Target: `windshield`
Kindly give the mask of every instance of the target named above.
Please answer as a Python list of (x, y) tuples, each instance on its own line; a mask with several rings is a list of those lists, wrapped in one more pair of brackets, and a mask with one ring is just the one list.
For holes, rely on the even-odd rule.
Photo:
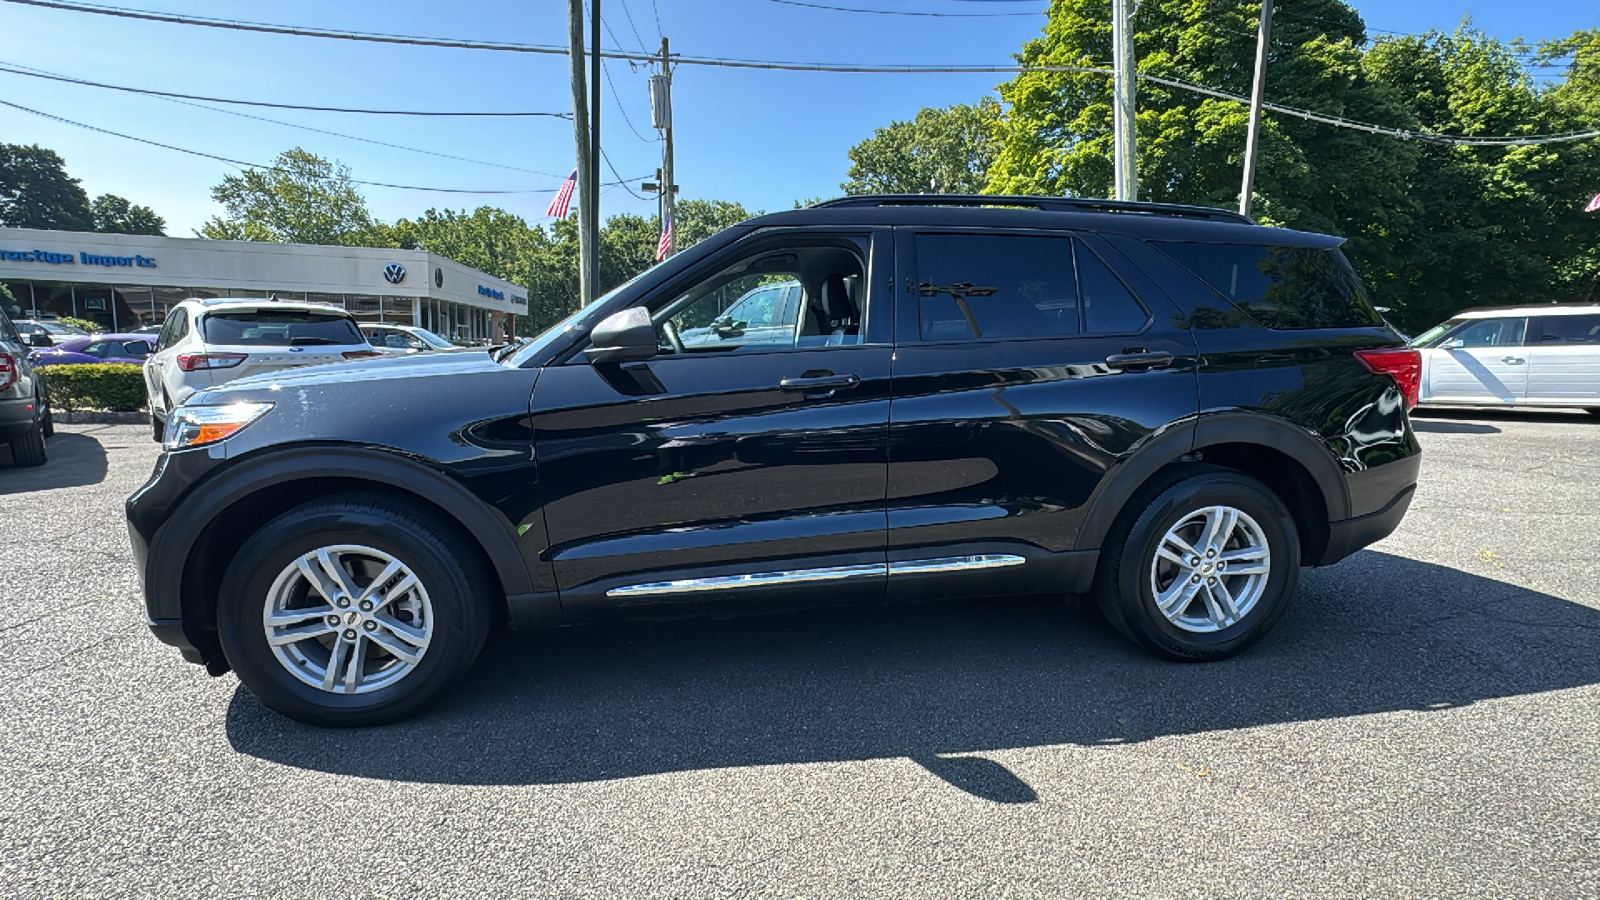
[(428, 330), (421, 328), (411, 328), (408, 332), (438, 349), (454, 349), (456, 346), (444, 338)]
[(1420, 348), (1425, 347), (1449, 330), (1462, 322), (1462, 319), (1452, 319), (1431, 328), (1411, 340), (1410, 346)]
[(574, 331), (582, 330), (588, 327), (594, 314), (621, 291), (638, 281), (662, 263), (658, 263), (615, 287), (589, 304), (556, 323), (516, 348), (514, 355), (499, 361), (511, 367), (520, 367), (528, 360), (558, 340)]

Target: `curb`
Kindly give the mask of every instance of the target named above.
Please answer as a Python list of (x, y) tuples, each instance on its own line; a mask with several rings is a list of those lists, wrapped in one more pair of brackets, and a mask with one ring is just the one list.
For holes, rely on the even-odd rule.
[(52, 410), (52, 417), (57, 424), (136, 424), (149, 425), (148, 413), (140, 411), (74, 411)]

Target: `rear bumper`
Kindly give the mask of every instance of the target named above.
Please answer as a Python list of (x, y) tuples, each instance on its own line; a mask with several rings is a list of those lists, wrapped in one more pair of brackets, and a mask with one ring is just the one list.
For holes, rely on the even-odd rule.
[(0, 399), (0, 441), (23, 435), (33, 426), (36, 416), (33, 406), (32, 397), (12, 399)]
[(1399, 492), (1383, 507), (1372, 513), (1337, 522), (1330, 523), (1327, 547), (1317, 565), (1330, 565), (1377, 541), (1389, 536), (1396, 530), (1408, 509), (1415, 493), (1416, 485), (1412, 484)]

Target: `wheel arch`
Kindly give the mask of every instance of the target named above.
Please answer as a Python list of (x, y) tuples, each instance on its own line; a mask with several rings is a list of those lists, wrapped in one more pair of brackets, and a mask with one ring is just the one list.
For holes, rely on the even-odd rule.
[(1174, 466), (1201, 461), (1230, 468), (1263, 482), (1281, 498), (1294, 516), (1302, 546), (1302, 564), (1316, 565), (1327, 548), (1329, 523), (1349, 517), (1349, 495), (1342, 471), (1329, 445), (1313, 433), (1286, 420), (1262, 414), (1232, 411), (1205, 415), (1155, 436), (1116, 468), (1091, 498), (1074, 549), (1098, 550), (1124, 507), (1143, 486)]
[(507, 597), (532, 593), (533, 580), (512, 537), (513, 528), (504, 517), (445, 474), (422, 463), (384, 451), (335, 445), (278, 449), (247, 458), (194, 487), (191, 501), (154, 540), (151, 555), (155, 559), (156, 542), (162, 543), (161, 558), (183, 560), (181, 566), (150, 571), (151, 596), (177, 599), (177, 607), (160, 613), (182, 619), (185, 634), (214, 672), (225, 665), (216, 633), (216, 604), (225, 571), (245, 541), (270, 519), (311, 500), (353, 490), (396, 498), (436, 515), (449, 527), (459, 530), (481, 556), (474, 562), (495, 576), (486, 580), (499, 592), (494, 601), (497, 618), (505, 614)]

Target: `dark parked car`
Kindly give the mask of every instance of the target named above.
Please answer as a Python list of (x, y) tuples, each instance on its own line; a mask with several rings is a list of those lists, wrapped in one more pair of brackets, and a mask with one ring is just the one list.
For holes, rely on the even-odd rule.
[[(523, 629), (632, 616), (659, 617), (1025, 592), (1092, 593), (1116, 628), (1153, 653), (1180, 661), (1224, 658), (1261, 638), (1283, 614), (1303, 566), (1328, 565), (1393, 531), (1413, 498), (1420, 453), (1406, 413), (1416, 398), (1419, 358), (1373, 310), (1333, 237), (1256, 226), (1243, 216), (1208, 208), (1027, 197), (857, 196), (758, 218), (723, 231), (606, 295), (534, 339), (495, 354), (428, 354), (274, 373), (200, 391), (175, 411), (155, 474), (126, 504), (152, 630), (215, 674), (231, 669), (269, 707), (320, 725), (375, 724), (405, 716), (468, 670), (493, 622)], [(788, 280), (800, 285), (803, 314), (791, 340), (730, 345), (685, 343), (687, 316), (757, 287)]]
[(45, 438), (55, 434), (44, 375), (33, 366), (28, 357), (36, 347), (51, 347), (49, 337), (41, 333), (31, 333), (26, 340), (4, 310), (0, 308), (0, 440), (9, 443), (13, 464), (19, 466), (40, 466), (48, 460)]
[(126, 334), (104, 334), (72, 338), (60, 341), (51, 347), (37, 349), (30, 355), (34, 364), (41, 366), (80, 363), (104, 363), (111, 362), (142, 363), (153, 351), (154, 336), (130, 333)]

